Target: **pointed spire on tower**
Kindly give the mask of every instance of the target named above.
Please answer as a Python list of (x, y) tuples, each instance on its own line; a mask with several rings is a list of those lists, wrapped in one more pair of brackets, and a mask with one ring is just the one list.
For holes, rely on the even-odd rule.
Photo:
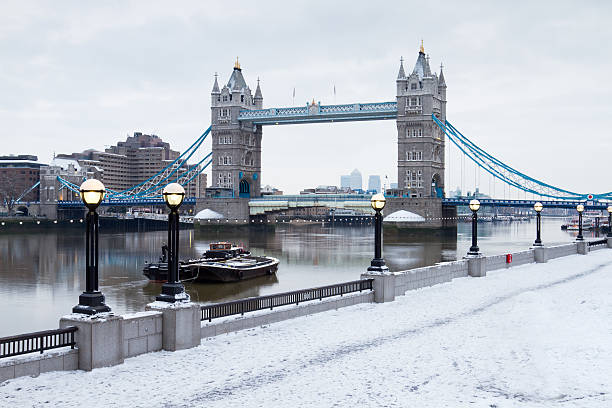
[(403, 79), (406, 77), (403, 65), (403, 55), (400, 59), (400, 67), (397, 79)]
[(260, 86), (260, 80), (258, 76), (257, 81), (257, 86), (254, 97), (256, 99), (260, 98), (263, 99), (263, 98)]
[(429, 63), (430, 59), (429, 54), (426, 54), (424, 70), (424, 76), (431, 76), (431, 71)]
[(424, 54), (425, 53), (424, 49), (423, 40), (422, 38), (419, 52), (420, 53)]
[(216, 71), (214, 75), (215, 79), (212, 91), (212, 93), (220, 93), (220, 91), (217, 78), (218, 78), (218, 74)]
[(446, 86), (445, 80), (443, 72), (443, 65), (441, 62), (440, 67), (439, 83), (438, 81), (439, 86)]
[(238, 55), (236, 58), (235, 66), (234, 64), (234, 69), (241, 70), (241, 66), (240, 65)]

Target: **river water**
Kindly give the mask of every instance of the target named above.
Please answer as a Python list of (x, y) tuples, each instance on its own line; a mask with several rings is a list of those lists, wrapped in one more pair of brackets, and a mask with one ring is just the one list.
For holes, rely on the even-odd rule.
[[(187, 284), (186, 288), (193, 301), (203, 304), (275, 293), (359, 279), (360, 273), (367, 269), (373, 254), (373, 226), (350, 226), (290, 225), (286, 224), (272, 230), (247, 230), (202, 234), (192, 231), (180, 231), (180, 258), (190, 258), (198, 256), (206, 250), (210, 242), (225, 240), (243, 244), (256, 255), (267, 255), (279, 258), (281, 262), (276, 276), (269, 276), (236, 283), (214, 284)], [(85, 285), (85, 264), (84, 231), (71, 229), (36, 233), (22, 233), (0, 234), (0, 308), (1, 314), (0, 337), (33, 331), (57, 328), (60, 316), (70, 313)], [(162, 243), (166, 241), (167, 233), (162, 231), (125, 233), (101, 233), (99, 243), (100, 289), (106, 297), (106, 303), (118, 314), (140, 311), (160, 293), (160, 284), (150, 282), (141, 274), (145, 261), (155, 261), (159, 256)], [(435, 236), (430, 234), (402, 237), (385, 237), (383, 255), (391, 270), (396, 271), (458, 259), (464, 256), (471, 243), (471, 228), (469, 222), (458, 225), (457, 236)], [(526, 249), (532, 244), (535, 233), (535, 220), (509, 223), (479, 223), (479, 246), (485, 255), (501, 254)], [(542, 239), (548, 245), (571, 242), (576, 235), (560, 229), (561, 219), (543, 218)]]

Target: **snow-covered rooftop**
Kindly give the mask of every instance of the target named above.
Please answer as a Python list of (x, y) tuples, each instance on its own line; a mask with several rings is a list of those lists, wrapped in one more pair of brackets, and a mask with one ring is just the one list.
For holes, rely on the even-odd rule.
[(60, 158), (56, 157), (51, 161), (51, 166), (56, 166), (61, 167), (64, 171), (65, 169), (66, 171), (71, 164), (78, 172), (81, 168), (81, 167), (77, 160), (73, 159)]
[(383, 218), (383, 222), (421, 222), (425, 221), (425, 218), (415, 213), (404, 210), (399, 210)]
[(210, 209), (205, 209), (200, 211), (193, 217), (196, 219), (221, 219), (225, 217), (221, 214)]

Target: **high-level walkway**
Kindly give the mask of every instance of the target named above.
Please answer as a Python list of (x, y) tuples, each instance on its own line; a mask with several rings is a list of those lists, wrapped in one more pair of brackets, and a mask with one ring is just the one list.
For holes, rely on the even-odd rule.
[(482, 407), (611, 407), (612, 401), (612, 250), (593, 251), (589, 256), (574, 255), (553, 260), (545, 264), (534, 264), (490, 272), (483, 278), (460, 278), (448, 283), (410, 292), (388, 304), (364, 304), (287, 321), (205, 340), (198, 348), (177, 352), (157, 352), (129, 359), (123, 365), (86, 372), (60, 372), (43, 374), (37, 378), (19, 378), (0, 385), (0, 407), (56, 406), (157, 407)]

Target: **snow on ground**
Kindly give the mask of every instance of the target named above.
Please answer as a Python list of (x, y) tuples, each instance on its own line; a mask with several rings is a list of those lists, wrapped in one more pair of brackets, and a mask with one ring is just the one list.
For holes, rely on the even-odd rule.
[(175, 353), (159, 352), (128, 359), (123, 365), (86, 372), (59, 372), (43, 374), (37, 378), (19, 378), (0, 385), (0, 407), (54, 406), (131, 407), (522, 407), (612, 407), (612, 250), (600, 250), (585, 256), (577, 255), (553, 260), (546, 264), (530, 265), (492, 272), (485, 278), (461, 278), (449, 283), (414, 291), (387, 304), (366, 304), (305, 317), (205, 340), (200, 347)]

